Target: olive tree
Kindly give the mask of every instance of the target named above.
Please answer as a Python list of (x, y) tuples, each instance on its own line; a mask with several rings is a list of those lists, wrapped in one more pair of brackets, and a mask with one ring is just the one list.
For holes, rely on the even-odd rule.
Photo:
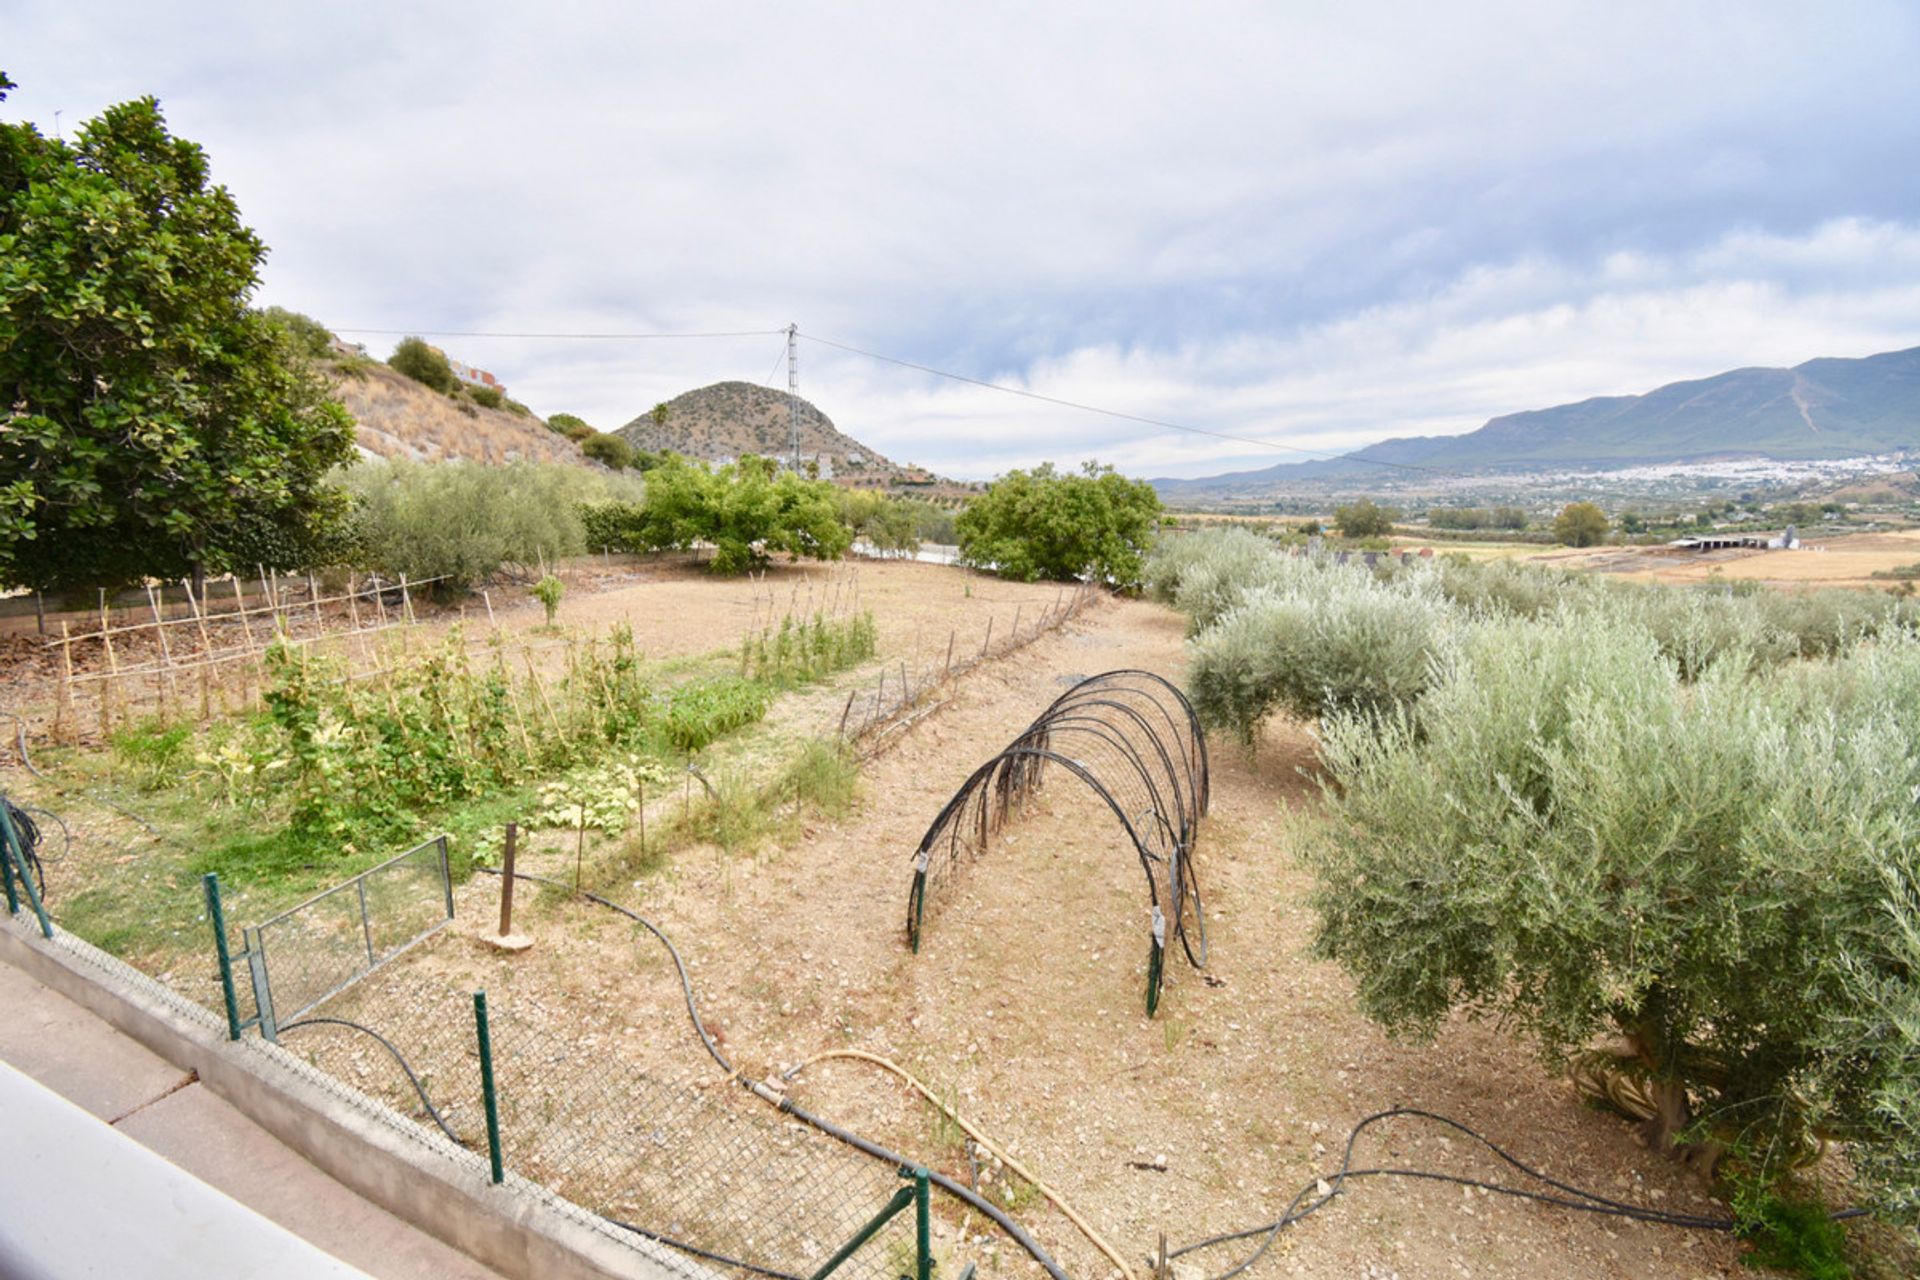
[(1649, 1140), (1708, 1171), (1727, 1151), (1795, 1152), (1818, 1133), (1859, 1143), (1857, 1163), (1908, 1220), (1920, 1215), (1920, 1129), (1911, 1106), (1920, 1095), (1920, 901), (1920, 731), (1920, 643), (1887, 638), (1838, 662), (1781, 671), (1726, 657), (1686, 681), (1650, 633), (1619, 616), (1565, 613), (1546, 620), (1472, 623), (1432, 689), (1394, 716), (1333, 715), (1322, 727), (1326, 818), (1309, 850), (1321, 923), (1316, 946), (1352, 974), (1365, 1012), (1395, 1031), (1432, 1035), (1453, 1011), (1499, 1019), (1558, 1062), (1617, 1037), (1610, 1068), (1642, 1083)]

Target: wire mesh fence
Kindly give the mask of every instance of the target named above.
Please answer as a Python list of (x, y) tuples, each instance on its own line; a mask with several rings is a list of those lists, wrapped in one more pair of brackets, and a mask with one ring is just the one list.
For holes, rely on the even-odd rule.
[(289, 1023), (448, 924), (454, 913), (447, 840), (443, 835), (340, 883), (244, 931), (244, 960), (262, 1032), (272, 1039), (279, 1025)]
[(1089, 583), (1077, 583), (1070, 588), (1061, 588), (1055, 599), (1033, 614), (1017, 608), (1010, 625), (996, 633), (992, 618), (978, 640), (952, 632), (940, 657), (917, 665), (901, 662), (883, 666), (872, 690), (852, 689), (839, 713), (835, 731), (838, 737), (874, 750), (887, 735), (917, 718), (915, 712), (952, 678), (994, 658), (1008, 656), (1059, 627), (1100, 596), (1100, 589)]
[[(616, 1036), (562, 1032), (496, 998), (487, 1014), (501, 1156), (505, 1171), (533, 1181), (588, 1213), (737, 1274), (807, 1279), (902, 1186), (897, 1170), (779, 1112), (715, 1069), (665, 1076), (643, 1067)], [(322, 1070), (378, 1097), (395, 1111), (481, 1154), (487, 1151), (487, 1111), (472, 995), (411, 980), (383, 984), (331, 1002), (316, 1016), (282, 1026), (283, 1044)], [(913, 1274), (916, 1248), (912, 1215), (902, 1213), (856, 1250), (834, 1274), (873, 1280), (893, 1280)]]

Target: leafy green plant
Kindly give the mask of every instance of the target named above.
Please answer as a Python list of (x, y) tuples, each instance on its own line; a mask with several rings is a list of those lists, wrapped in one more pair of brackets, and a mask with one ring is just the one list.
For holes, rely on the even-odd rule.
[(535, 583), (531, 591), (534, 596), (544, 607), (546, 618), (546, 625), (550, 628), (554, 626), (558, 609), (565, 592), (565, 586), (562, 580), (552, 574), (548, 574)]
[(810, 739), (785, 769), (776, 785), (776, 792), (781, 798), (807, 807), (828, 817), (839, 818), (851, 811), (858, 799), (860, 775), (858, 763), (843, 744), (825, 739)]
[(1751, 1191), (1735, 1198), (1734, 1208), (1741, 1225), (1735, 1230), (1750, 1248), (1741, 1261), (1749, 1266), (1777, 1270), (1814, 1280), (1850, 1280), (1854, 1273), (1846, 1258), (1846, 1235), (1840, 1224), (1834, 1221), (1825, 1207), (1815, 1202), (1790, 1198), (1768, 1191)]
[(416, 336), (402, 337), (387, 361), (389, 366), (405, 376), (434, 390), (450, 395), (458, 391), (459, 383), (445, 354)]
[(1541, 622), (1494, 621), (1469, 626), (1430, 690), (1391, 716), (1335, 715), (1322, 724), (1326, 820), (1308, 854), (1321, 922), (1317, 948), (1352, 974), (1365, 1012), (1396, 1031), (1429, 1035), (1452, 1010), (1500, 1018), (1557, 1062), (1604, 1034), (1623, 1036), (1654, 1103), (1647, 1137), (1705, 1170), (1736, 1146), (1794, 1151), (1815, 1132), (1851, 1139), (1884, 1212), (1912, 1220), (1920, 1208), (1920, 1136), (1910, 1103), (1920, 1092), (1920, 1023), (1901, 1023), (1920, 1003), (1919, 815), (1913, 805), (1920, 774), (1920, 641), (1892, 637), (1830, 665), (1757, 670), (1734, 658), (1712, 662), (1687, 681), (1649, 633), (1622, 616), (1561, 614)]
[(628, 441), (619, 435), (606, 433), (595, 433), (580, 442), (581, 451), (584, 456), (617, 471), (626, 469), (633, 462), (633, 450)]
[(591, 827), (611, 836), (626, 831), (648, 790), (658, 794), (673, 781), (674, 775), (660, 763), (632, 754), (573, 771), (564, 778), (540, 786), (537, 806), (529, 820), (529, 826), (569, 829)]
[(144, 787), (162, 785), (182, 766), (189, 763), (189, 749), (194, 727), (184, 723), (172, 723), (156, 717), (116, 731), (108, 741), (113, 758), (136, 774)]
[(6, 387), (7, 420), (0, 456), (0, 587), (24, 586), (51, 592), (263, 564), (304, 568), (319, 561), (346, 515), (347, 502), (325, 482), (328, 473), (353, 457), (353, 424), (288, 328), (248, 306), (267, 248), (243, 223), (230, 192), (214, 183), (203, 149), (170, 133), (154, 98), (110, 106), (68, 141), (44, 136), (28, 122), (0, 122), (0, 386)]
[(718, 738), (761, 719), (771, 702), (772, 690), (759, 681), (732, 676), (719, 676), (692, 681), (675, 688), (669, 696), (663, 726), (666, 739), (673, 749), (686, 754), (697, 752)]
[(637, 488), (637, 482), (576, 467), (519, 462), (510, 464), (367, 462), (347, 472), (343, 483), (354, 499), (361, 565), (394, 576), (404, 573), (415, 580), (444, 577), (461, 587), (493, 576), (507, 566), (526, 566), (590, 550), (580, 513), (583, 503), (619, 499)]
[(1306, 720), (1348, 712), (1371, 720), (1406, 707), (1427, 688), (1443, 658), (1452, 619), (1429, 574), (1383, 584), (1356, 567), (1339, 567), (1302, 575), (1289, 590), (1259, 589), (1194, 641), (1187, 685), (1203, 721), (1230, 729), (1245, 742), (1252, 744), (1265, 717), (1278, 708)]
[(768, 628), (747, 638), (742, 645), (742, 671), (756, 680), (786, 689), (801, 686), (870, 659), (875, 654), (877, 633), (871, 612), (843, 619), (832, 619), (819, 612), (812, 619), (798, 622), (791, 616), (783, 618), (778, 628)]
[(1152, 542), (1162, 505), (1151, 485), (1126, 479), (1110, 468), (1089, 461), (1081, 474), (1061, 474), (1049, 463), (1029, 471), (1015, 470), (995, 481), (984, 495), (972, 500), (954, 523), (962, 563), (1020, 581), (1075, 579), (1082, 576), (1126, 590), (1139, 586), (1144, 570), (1143, 557)]

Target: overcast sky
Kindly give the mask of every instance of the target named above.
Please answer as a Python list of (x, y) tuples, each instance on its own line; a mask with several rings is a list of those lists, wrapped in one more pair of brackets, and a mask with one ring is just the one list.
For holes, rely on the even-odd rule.
[[(1679, 3), (916, 4), (333, 3), (310, 5), (9, 0), (0, 16), (0, 65), (22, 86), (0, 113), (68, 130), (114, 101), (156, 94), (175, 132), (198, 142), (272, 251), (259, 297), (344, 328), (602, 333), (769, 330), (785, 327), (911, 361), (1139, 415), (1306, 448), (1339, 451), (1391, 435), (1469, 431), (1490, 416), (1725, 370), (1920, 346), (1920, 3)], [(1137, 475), (1196, 475), (1280, 461), (1286, 452), (1057, 409), (801, 342), (800, 389), (846, 430), (892, 457), (970, 479), (1041, 461), (1099, 457)], [(572, 411), (607, 429), (684, 390), (723, 378), (785, 383), (784, 338), (670, 341), (436, 338), (451, 353), (493, 370), (536, 412)], [(361, 334), (378, 355), (396, 339)]]

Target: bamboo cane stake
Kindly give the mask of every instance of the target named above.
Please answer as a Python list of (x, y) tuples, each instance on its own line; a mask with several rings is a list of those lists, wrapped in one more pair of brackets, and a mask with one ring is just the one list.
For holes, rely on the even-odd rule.
[(77, 740), (78, 732), (73, 703), (72, 683), (73, 679), (70, 627), (64, 619), (61, 624), (62, 635), (61, 644), (62, 677), (60, 710), (56, 728), (56, 735), (59, 740), (70, 742)]

